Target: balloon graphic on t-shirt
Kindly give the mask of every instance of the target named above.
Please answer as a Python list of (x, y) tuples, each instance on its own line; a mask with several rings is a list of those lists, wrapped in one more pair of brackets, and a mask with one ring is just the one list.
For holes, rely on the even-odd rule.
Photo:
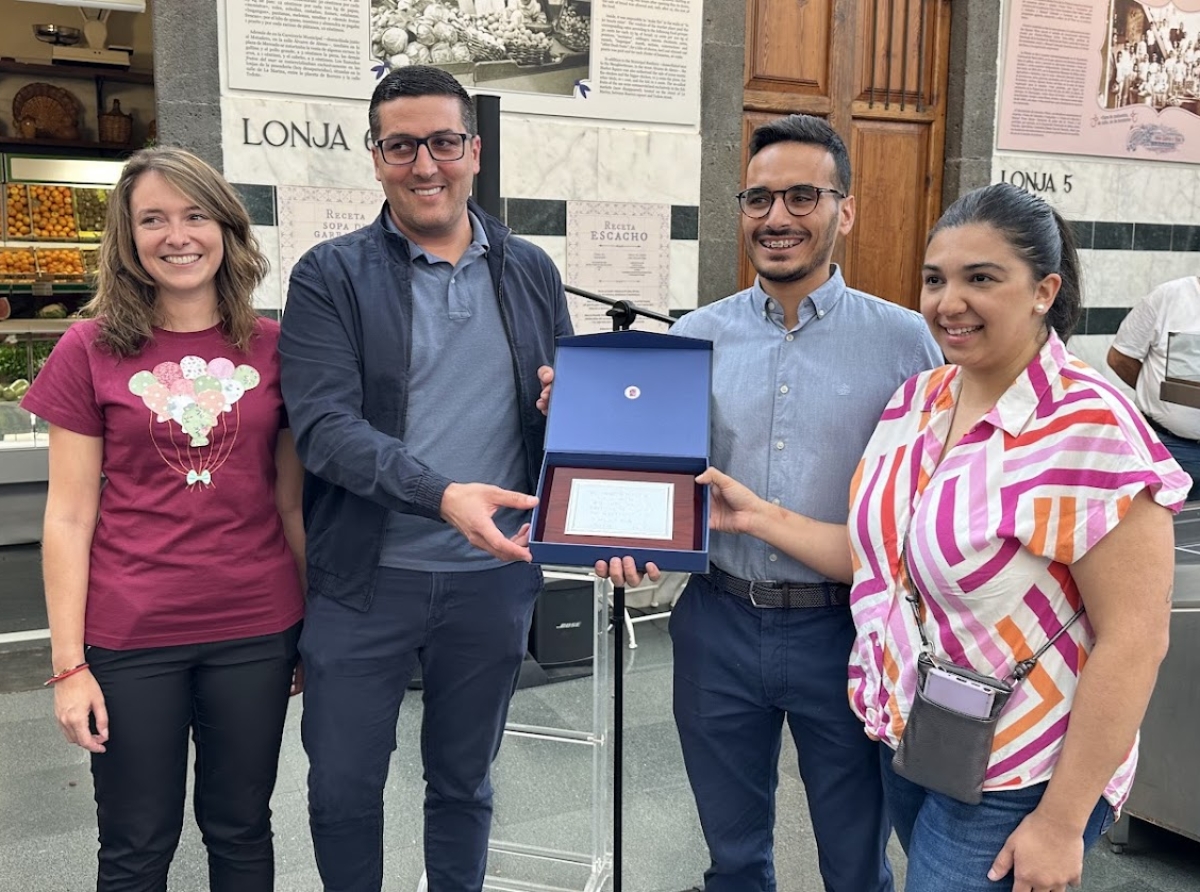
[(170, 396), (169, 390), (157, 381), (146, 389), (142, 396), (142, 400), (146, 407), (155, 413), (159, 422), (166, 421), (170, 417), (166, 407)]
[(250, 390), (257, 386), (260, 381), (260, 376), (256, 369), (251, 366), (243, 364), (238, 366), (235, 370), (234, 375), (234, 380), (238, 382), (246, 390)]
[(169, 388), (173, 382), (182, 378), (183, 376), (180, 365), (173, 362), (163, 362), (153, 368), (153, 375), (158, 382)]
[(193, 380), (181, 377), (173, 381), (169, 386), (170, 392), (174, 395), (192, 397), (195, 392), (195, 385)]
[[(217, 357), (209, 361), (194, 355), (187, 355), (178, 362), (159, 362), (152, 371), (140, 370), (130, 378), (128, 388), (151, 412), (151, 433), (153, 445), (168, 466), (178, 473), (186, 486), (206, 488), (213, 485), (213, 474), (230, 458), (240, 425), (240, 412), (235, 410), (240, 400), (261, 382), (261, 374), (249, 364), (236, 365), (227, 357)], [(156, 423), (166, 424), (165, 438), (153, 430)], [(185, 436), (180, 438), (172, 431), (172, 424)]]
[(231, 411), (233, 405), (237, 403), (245, 393), (246, 388), (234, 379), (227, 379), (221, 381), (221, 389), (226, 402), (225, 411)]
[(204, 409), (215, 417), (215, 416), (223, 411), (225, 406), (225, 397), (221, 390), (205, 390), (196, 392), (194, 399), (197, 405)]
[(215, 421), (214, 415), (198, 404), (194, 404), (185, 408), (181, 426), (184, 432), (190, 436), (191, 440), (190, 445), (194, 447), (206, 446), (210, 443), (208, 435)]
[(193, 383), (194, 389), (196, 394), (207, 391), (221, 391), (221, 382), (213, 376), (206, 374), (194, 378)]
[(129, 389), (134, 395), (141, 396), (145, 394), (152, 384), (159, 383), (153, 374), (148, 371), (139, 371), (129, 381)]
[(183, 377), (191, 379), (195, 379), (206, 373), (207, 369), (207, 363), (201, 357), (188, 355), (184, 357), (179, 364)]
[(187, 407), (194, 404), (194, 399), (189, 395), (173, 395), (168, 401), (167, 406), (168, 414), (173, 421), (178, 425), (182, 425), (184, 412)]

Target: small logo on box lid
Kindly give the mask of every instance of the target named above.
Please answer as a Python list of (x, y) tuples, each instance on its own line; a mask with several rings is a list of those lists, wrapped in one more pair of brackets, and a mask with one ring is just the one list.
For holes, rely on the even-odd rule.
[(634, 400), (638, 399), (641, 395), (641, 391), (639, 387), (635, 385), (630, 385), (625, 389), (624, 394), (627, 399)]

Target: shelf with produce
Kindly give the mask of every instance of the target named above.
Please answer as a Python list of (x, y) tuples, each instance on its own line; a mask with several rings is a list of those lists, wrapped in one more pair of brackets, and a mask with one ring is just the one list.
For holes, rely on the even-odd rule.
[(31, 285), (36, 284), (86, 284), (90, 282), (97, 268), (98, 253), (96, 248), (83, 248), (77, 245), (0, 246), (0, 285), (11, 284)]
[[(92, 297), (92, 289), (75, 283), (37, 283), (31, 286), (11, 286), (0, 283), (0, 325), (15, 326), (39, 326), (43, 323), (56, 323), (64, 321), (75, 321)], [(39, 328), (39, 333), (52, 333), (59, 330), (53, 326)], [(11, 334), (15, 330), (7, 327), (4, 332)]]
[[(67, 327), (62, 320), (13, 320), (0, 323), (0, 450), (15, 450), (43, 447), (47, 446), (48, 426), (44, 420), (34, 417), (19, 406), (19, 402), (42, 367), (58, 339)], [(8, 477), (11, 467), (6, 470), (0, 477)]]
[(101, 237), (106, 221), (110, 189), (103, 187), (11, 182), (4, 186), (3, 232), (6, 243), (44, 242), (95, 243)]

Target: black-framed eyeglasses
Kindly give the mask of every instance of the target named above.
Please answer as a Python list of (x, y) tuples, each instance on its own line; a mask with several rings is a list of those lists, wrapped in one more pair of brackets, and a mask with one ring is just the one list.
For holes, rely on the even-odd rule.
[(829, 193), (840, 199), (847, 198), (846, 194), (831, 188), (818, 187), (807, 184), (796, 184), (785, 190), (769, 190), (761, 187), (749, 188), (736, 195), (742, 215), (752, 218), (764, 218), (771, 212), (777, 196), (782, 196), (785, 208), (792, 216), (799, 217), (807, 216), (815, 210), (822, 194)]
[(467, 142), (471, 134), (464, 133), (444, 132), (422, 138), (403, 136), (392, 137), (376, 141), (375, 145), (385, 163), (400, 166), (414, 163), (422, 144), (426, 147), (432, 159), (438, 162), (448, 162), (460, 160), (465, 156)]

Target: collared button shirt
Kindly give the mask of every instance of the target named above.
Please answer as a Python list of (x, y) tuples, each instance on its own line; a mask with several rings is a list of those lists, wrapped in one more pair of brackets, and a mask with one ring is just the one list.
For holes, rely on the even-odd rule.
[[(766, 294), (758, 281), (750, 288), (687, 314), (670, 329), (675, 334), (714, 342), (711, 463), (771, 502), (825, 522), (846, 522), (850, 478), (888, 398), (904, 380), (943, 361), (922, 317), (907, 309), (848, 287), (836, 265), (829, 280), (801, 301), (797, 326), (786, 328), (782, 308)], [(824, 579), (818, 572), (753, 537), (712, 532), (709, 557), (720, 569), (747, 580), (813, 582)]]
[[(986, 415), (950, 450), (945, 447), (961, 385), (958, 366), (943, 366), (905, 383), (890, 402), (855, 475), (849, 527), (855, 572), (851, 603), (858, 634), (850, 663), (850, 702), (871, 736), (897, 747), (915, 694), (920, 635), (910, 603), (902, 550), (923, 609), (924, 628), (935, 655), (1002, 679), (1066, 625), (1083, 602), (1069, 568), (1119, 523), (1135, 496), (1147, 487), (1156, 502), (1177, 512), (1192, 483), (1127, 399), (1100, 374), (1070, 354), (1053, 333), (1041, 351)], [(999, 719), (984, 790), (1020, 788), (1048, 781), (1061, 749), (1078, 678), (1096, 639), (1085, 613), (1042, 655), (1030, 675), (1017, 686)], [(1136, 743), (1104, 791), (1106, 799), (1118, 808), (1128, 794), (1136, 764)]]

